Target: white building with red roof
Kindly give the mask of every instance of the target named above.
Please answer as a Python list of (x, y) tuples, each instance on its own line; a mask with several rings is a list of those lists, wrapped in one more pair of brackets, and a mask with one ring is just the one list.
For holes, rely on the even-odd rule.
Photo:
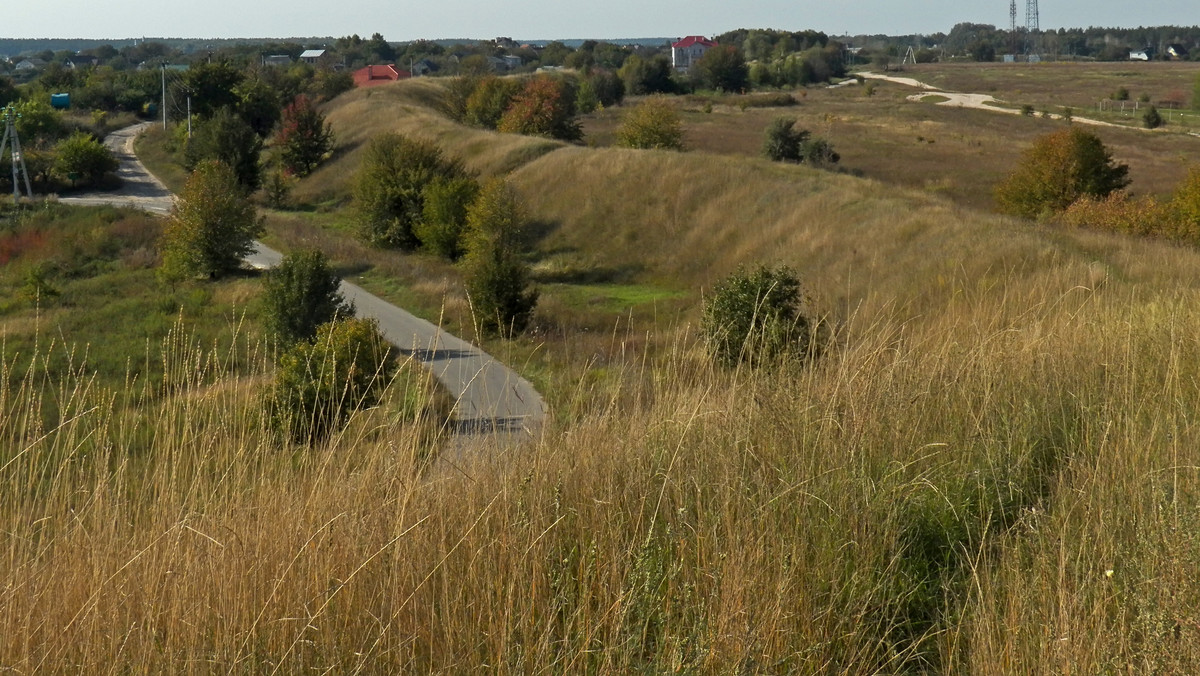
[(672, 44), (672, 63), (675, 69), (684, 73), (709, 49), (718, 43), (701, 36), (688, 36)]

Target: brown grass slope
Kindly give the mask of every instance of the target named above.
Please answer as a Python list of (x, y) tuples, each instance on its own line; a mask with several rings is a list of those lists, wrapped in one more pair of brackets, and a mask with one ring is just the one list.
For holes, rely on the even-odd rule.
[[(328, 673), (1195, 673), (1199, 664), (1200, 473), (1192, 456), (1200, 441), (1198, 253), (1156, 242), (1036, 227), (964, 210), (938, 199), (844, 176), (704, 156), (562, 148), (525, 164), (513, 176), (542, 225), (542, 265), (590, 267), (698, 287), (740, 263), (780, 259), (798, 266), (842, 326), (828, 355), (812, 367), (789, 364), (755, 373), (714, 371), (686, 326), (650, 329), (665, 348), (654, 360), (607, 361), (621, 376), (606, 407), (525, 447), (489, 447), (424, 470), (417, 461), (428, 449), (414, 431), (368, 412), (326, 447), (295, 453), (275, 446), (254, 409), (253, 380), (202, 389), (189, 377), (195, 354), (177, 359), (179, 403), (159, 416), (136, 458), (119, 398), (89, 394), (85, 382), (47, 383), (0, 371), (0, 666), (23, 672)], [(68, 414), (56, 429), (24, 422), (41, 397), (57, 397)]]

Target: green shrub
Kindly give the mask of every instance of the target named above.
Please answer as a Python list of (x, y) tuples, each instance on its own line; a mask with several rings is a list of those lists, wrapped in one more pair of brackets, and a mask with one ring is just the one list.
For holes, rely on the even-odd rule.
[(202, 162), (212, 160), (220, 161), (232, 169), (240, 185), (251, 193), (259, 187), (261, 178), (259, 162), (263, 141), (253, 128), (229, 108), (219, 108), (211, 118), (197, 124), (190, 140), (186, 142), (184, 154), (184, 166), (192, 171)]
[(1155, 106), (1151, 105), (1146, 108), (1142, 116), (1143, 126), (1148, 129), (1155, 129), (1161, 126), (1164, 122), (1162, 116), (1157, 110)]
[(524, 246), (523, 237), (524, 216), (513, 189), (502, 179), (493, 179), (483, 186), (467, 213), (466, 254), (462, 262), (464, 277), (475, 321), (480, 333), (487, 335), (499, 335), (509, 338), (523, 331), (527, 327), (538, 298), (538, 291), (529, 288), (529, 269), (522, 259)]
[(263, 301), (267, 326), (287, 344), (313, 339), (318, 327), (333, 320), (354, 316), (354, 306), (346, 301), (339, 290), (341, 280), (330, 268), (326, 257), (321, 251), (309, 249), (292, 252), (286, 255), (278, 266), (268, 271), (265, 276)]
[(375, 405), (396, 370), (391, 348), (380, 333), (376, 321), (363, 319), (346, 319), (330, 322), (319, 327), (313, 341), (299, 343), (284, 354), (267, 397), (268, 412), (275, 426), (297, 443), (318, 443), (341, 428), (354, 412)]
[(761, 265), (751, 273), (742, 268), (716, 285), (704, 304), (702, 328), (710, 354), (721, 365), (732, 366), (744, 362), (753, 365), (783, 357), (806, 359), (814, 354), (816, 321), (807, 314), (800, 281), (793, 269), (784, 266), (773, 269)]
[(439, 148), (428, 142), (414, 140), (396, 133), (387, 133), (374, 138), (367, 148), (357, 175), (354, 195), (360, 237), (369, 243), (379, 247), (413, 250), (421, 243), (414, 232), (423, 217), (425, 188), (436, 179), (453, 179), (466, 175), (460, 161), (446, 159)]
[(626, 147), (641, 149), (661, 149), (684, 150), (682, 121), (674, 106), (664, 97), (656, 96), (647, 99), (642, 103), (625, 114), (621, 124), (616, 133), (619, 144)]
[(801, 148), (811, 134), (806, 130), (797, 130), (794, 126), (797, 120), (781, 117), (772, 121), (765, 131), (762, 151), (765, 156), (773, 161), (781, 161), (800, 162), (802, 158)]
[(415, 226), (415, 233), (425, 249), (431, 253), (452, 260), (457, 260), (463, 253), (463, 233), (466, 227), (468, 210), (479, 192), (479, 184), (471, 177), (459, 177), (450, 179), (438, 178), (427, 185), (424, 191), (423, 219)]
[(88, 133), (76, 132), (58, 144), (54, 164), (55, 172), (67, 179), (74, 185), (80, 180), (86, 185), (96, 184), (101, 181), (105, 175), (117, 171), (118, 161), (110, 150)]
[(1032, 147), (1025, 151), (1015, 170), (996, 187), (995, 194), (998, 205), (1003, 212), (1027, 218), (1035, 218), (1045, 213), (1060, 213), (1082, 196), (1103, 197), (1128, 185), (1128, 165), (1114, 163), (1110, 152), (1095, 134), (1073, 126), (1036, 139)]
[(465, 104), (464, 121), (475, 126), (491, 129), (495, 129), (516, 95), (522, 91), (523, 84), (520, 80), (512, 78), (501, 78), (494, 76), (487, 76), (477, 82)]

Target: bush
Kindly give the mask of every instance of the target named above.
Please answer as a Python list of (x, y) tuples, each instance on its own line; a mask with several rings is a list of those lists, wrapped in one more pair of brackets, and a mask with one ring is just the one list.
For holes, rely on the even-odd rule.
[(301, 250), (287, 254), (280, 263), (265, 274), (263, 300), (268, 328), (278, 335), (281, 340), (289, 344), (313, 339), (319, 326), (336, 319), (353, 317), (354, 305), (346, 301), (339, 290), (341, 280), (330, 268), (325, 255), (317, 250)]
[(792, 269), (784, 266), (773, 269), (761, 266), (750, 273), (742, 268), (716, 285), (704, 304), (702, 328), (710, 354), (719, 364), (733, 366), (743, 362), (753, 365), (784, 357), (807, 359), (814, 355), (816, 322), (806, 314), (805, 301), (798, 276)]
[(437, 179), (452, 179), (466, 176), (460, 161), (445, 159), (440, 149), (428, 142), (414, 140), (396, 133), (387, 133), (373, 139), (368, 146), (358, 173), (354, 193), (360, 236), (375, 246), (413, 250), (420, 244), (415, 231), (423, 216), (425, 187)]
[(743, 91), (749, 84), (749, 71), (740, 49), (730, 45), (716, 45), (705, 51), (692, 67), (692, 76), (702, 88), (734, 93)]
[(283, 111), (282, 126), (277, 139), (277, 145), (282, 148), (280, 158), (284, 168), (292, 174), (301, 177), (307, 176), (325, 159), (332, 149), (333, 143), (333, 131), (323, 115), (319, 112), (308, 97), (301, 95)]
[(485, 335), (500, 335), (509, 339), (527, 327), (538, 298), (538, 291), (529, 289), (528, 266), (522, 261), (524, 217), (515, 194), (510, 186), (501, 179), (493, 179), (485, 185), (467, 213), (466, 254), (462, 263), (465, 282), (478, 332)]
[(1128, 185), (1128, 166), (1114, 163), (1111, 154), (1096, 135), (1075, 127), (1070, 127), (1036, 139), (1032, 147), (1025, 151), (1016, 169), (996, 187), (995, 196), (999, 207), (1003, 212), (1026, 218), (1035, 218), (1045, 213), (1060, 213), (1083, 196), (1104, 197)]
[(119, 163), (110, 150), (92, 136), (82, 132), (77, 132), (57, 145), (57, 155), (54, 162), (55, 171), (63, 177), (71, 181), (73, 186), (80, 180), (89, 185), (98, 183), (107, 174), (116, 171)]
[(1169, 204), (1172, 220), (1175, 224), (1176, 231), (1180, 233), (1180, 238), (1196, 243), (1200, 243), (1200, 167), (1193, 167), (1185, 178), (1176, 189)]
[(523, 85), (520, 80), (511, 78), (501, 78), (494, 76), (486, 76), (477, 83), (465, 104), (464, 121), (472, 125), (490, 129), (496, 129), (501, 119), (512, 103), (513, 99), (522, 91)]
[(626, 147), (640, 149), (661, 149), (684, 150), (682, 121), (674, 106), (664, 97), (656, 96), (647, 99), (642, 103), (625, 114), (621, 124), (616, 133), (618, 143)]
[(799, 162), (803, 159), (802, 148), (810, 134), (807, 130), (798, 130), (794, 128), (796, 120), (785, 118), (776, 118), (767, 128), (764, 135), (763, 152), (764, 156), (773, 161), (782, 161)]
[(541, 136), (570, 141), (582, 138), (582, 131), (576, 119), (575, 102), (576, 94), (573, 87), (564, 79), (545, 76), (538, 76), (528, 81), (520, 92), (514, 96), (511, 103), (497, 124), (497, 129), (502, 132)]
[(318, 328), (314, 341), (298, 343), (282, 356), (276, 376), (267, 396), (268, 413), (275, 426), (297, 443), (317, 443), (342, 427), (354, 412), (375, 405), (395, 372), (395, 363), (390, 347), (381, 335), (375, 320), (347, 319), (329, 322)]
[(1157, 110), (1155, 106), (1152, 105), (1146, 108), (1142, 116), (1143, 126), (1148, 129), (1155, 129), (1161, 126), (1164, 122), (1162, 116)]
[(463, 233), (466, 227), (468, 210), (479, 192), (479, 185), (472, 177), (460, 177), (451, 179), (437, 178), (424, 189), (424, 201), (423, 218), (415, 227), (415, 233), (425, 249), (431, 253), (452, 260), (457, 260), (463, 253)]
[(763, 155), (774, 161), (803, 162), (818, 166), (838, 163), (840, 157), (824, 139), (812, 138), (808, 130), (798, 130), (794, 128), (795, 121), (787, 118), (777, 118), (768, 127), (764, 135)]
[(1151, 196), (1132, 197), (1122, 190), (1101, 198), (1086, 196), (1079, 199), (1069, 206), (1062, 215), (1062, 222), (1069, 226), (1103, 230), (1133, 235), (1158, 235), (1174, 237), (1168, 211)]
[(162, 240), (163, 262), (161, 274), (165, 280), (172, 281), (197, 276), (218, 277), (237, 269), (243, 258), (253, 250), (254, 240), (263, 230), (263, 221), (257, 216), (255, 208), (238, 184), (234, 173), (228, 166), (216, 161), (205, 161), (198, 165), (188, 180), (165, 224)]

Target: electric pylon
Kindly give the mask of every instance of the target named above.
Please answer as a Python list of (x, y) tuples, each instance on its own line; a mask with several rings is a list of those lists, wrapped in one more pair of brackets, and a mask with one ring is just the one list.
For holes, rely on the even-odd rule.
[(1037, 0), (1027, 0), (1026, 19), (1026, 53), (1032, 56), (1037, 53), (1036, 34), (1040, 32), (1040, 26), (1038, 4)]
[(3, 136), (0, 140), (0, 156), (2, 156), (7, 145), (11, 152), (12, 176), (14, 203), (20, 200), (20, 183), (19, 179), (23, 176), (27, 195), (31, 200), (33, 196), (28, 173), (25, 163), (16, 126), (16, 121), (19, 116), (14, 105), (10, 104), (0, 111), (4, 119), (5, 130)]

